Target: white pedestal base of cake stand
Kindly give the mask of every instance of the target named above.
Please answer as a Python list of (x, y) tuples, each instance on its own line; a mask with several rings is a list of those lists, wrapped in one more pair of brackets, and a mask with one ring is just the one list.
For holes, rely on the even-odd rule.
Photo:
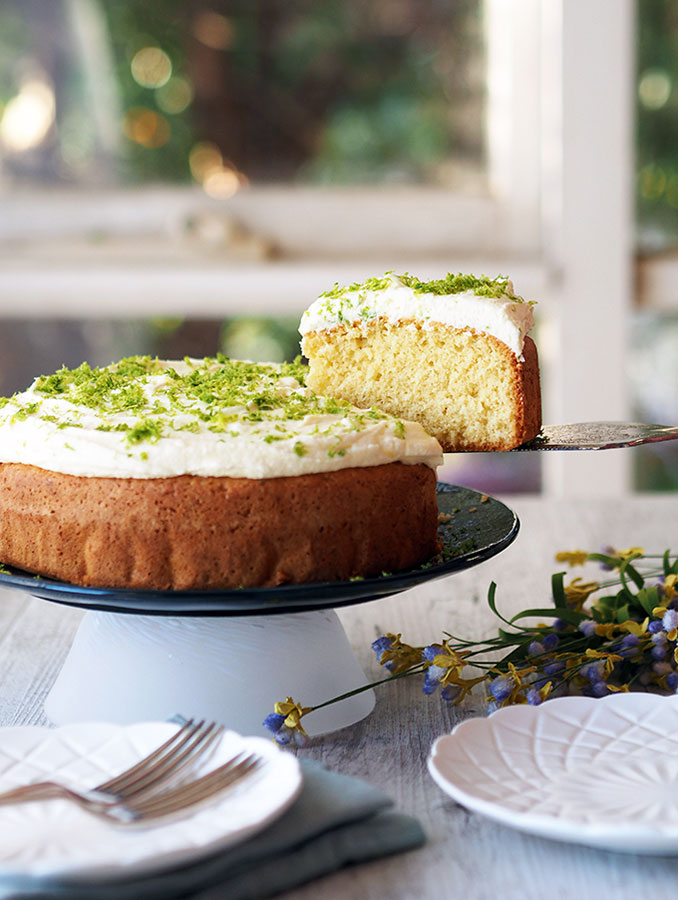
[[(178, 617), (131, 615), (106, 612), (86, 612), (64, 666), (45, 704), (45, 714), (57, 725), (81, 721), (110, 721), (124, 724), (145, 720), (166, 720), (174, 715), (215, 720), (243, 734), (268, 734), (261, 725), (276, 703), (289, 695), (305, 706), (313, 706), (367, 683), (336, 613), (329, 609), (289, 614), (215, 617)], [(376, 698), (371, 690), (307, 715), (302, 722), (309, 735), (327, 733), (357, 722), (372, 712)]]

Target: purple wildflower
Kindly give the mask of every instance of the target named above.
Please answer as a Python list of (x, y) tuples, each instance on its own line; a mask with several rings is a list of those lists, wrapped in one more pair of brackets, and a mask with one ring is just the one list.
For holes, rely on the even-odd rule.
[(528, 704), (535, 706), (542, 704), (542, 698), (538, 690), (532, 687), (526, 692), (526, 699)]
[(590, 638), (595, 636), (595, 632), (596, 624), (594, 621), (587, 619), (579, 623), (578, 629), (586, 638)]
[(498, 701), (502, 701), (508, 698), (512, 692), (514, 687), (514, 680), (508, 676), (498, 676), (490, 682), (489, 689), (494, 698)]
[(422, 658), (427, 661), (433, 662), (436, 656), (440, 655), (443, 651), (444, 648), (439, 644), (432, 644), (424, 647), (422, 651)]
[(270, 713), (263, 722), (263, 727), (275, 734), (275, 733), (279, 732), (285, 720), (286, 716), (282, 714)]
[(663, 630), (663, 625), (661, 619), (655, 619), (650, 621), (648, 625), (648, 632), (653, 635)]
[(564, 661), (558, 660), (549, 664), (544, 667), (543, 671), (546, 676), (556, 675), (563, 671), (565, 667)]
[(551, 651), (555, 649), (558, 645), (560, 640), (557, 634), (550, 632), (544, 636), (541, 642), (543, 646), (545, 651)]
[(625, 635), (621, 642), (617, 651), (623, 658), (630, 658), (634, 656), (637, 651), (637, 648), (639, 643), (639, 639), (637, 635), (628, 633), (630, 634)]
[(445, 672), (441, 667), (432, 666), (426, 671), (423, 686), (423, 693), (427, 695), (433, 694), (440, 684), (441, 679)]
[(678, 611), (675, 609), (668, 609), (662, 619), (662, 625), (665, 631), (668, 632), (678, 628)]
[(543, 644), (537, 641), (533, 641), (528, 645), (527, 652), (529, 656), (538, 656), (544, 654), (544, 648)]
[(599, 698), (604, 696), (608, 694), (609, 690), (608, 686), (603, 680), (594, 682), (590, 689), (592, 695)]
[[(440, 684), (441, 680), (445, 673), (445, 669), (435, 665), (431, 665), (426, 671), (424, 680), (423, 689), (424, 694), (429, 695), (433, 694)], [(444, 648), (439, 644), (432, 644), (424, 647), (422, 651), (422, 659), (428, 662), (432, 663), (435, 658), (442, 653)]]
[(665, 659), (669, 651), (669, 646), (665, 640), (654, 644), (656, 645), (652, 648), (651, 653), (652, 658), (660, 661)]
[[(371, 645), (372, 650), (375, 652), (378, 662), (381, 664), (384, 653), (392, 649), (393, 643), (393, 636), (384, 635), (376, 639)], [(392, 671), (396, 664), (393, 659), (385, 664), (385, 668)]]
[(592, 683), (596, 683), (602, 681), (604, 676), (604, 664), (599, 661), (586, 664), (581, 667), (579, 671), (580, 675), (588, 680)]
[(443, 699), (450, 702), (454, 702), (460, 696), (462, 689), (461, 685), (449, 684), (442, 689), (441, 695)]
[(271, 713), (266, 718), (262, 724), (268, 730), (272, 732), (276, 743), (282, 746), (287, 746), (291, 744), (301, 747), (305, 745), (306, 741), (306, 735), (293, 728), (288, 727), (284, 723), (287, 717), (283, 714)]

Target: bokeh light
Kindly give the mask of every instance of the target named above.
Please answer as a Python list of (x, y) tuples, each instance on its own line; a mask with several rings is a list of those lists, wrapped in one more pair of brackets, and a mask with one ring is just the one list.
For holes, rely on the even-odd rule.
[(221, 170), (223, 163), (223, 155), (215, 143), (205, 141), (195, 144), (191, 150), (189, 156), (189, 165), (193, 178), (202, 183), (209, 174)]
[(136, 107), (129, 110), (125, 117), (123, 127), (124, 134), (131, 140), (139, 144), (146, 149), (156, 149), (166, 144), (170, 137), (171, 133), (170, 125), (165, 117), (150, 109), (143, 107)]
[(194, 20), (192, 30), (195, 37), (206, 46), (218, 50), (226, 50), (232, 45), (234, 37), (234, 29), (228, 18), (214, 11), (207, 10), (200, 13)]
[(215, 198), (227, 198), (232, 196), (240, 189), (240, 179), (238, 174), (235, 170), (226, 167), (212, 172), (207, 176), (203, 182), (203, 188), (208, 195)]
[(648, 109), (653, 110), (657, 110), (665, 106), (669, 99), (672, 91), (672, 85), (670, 76), (666, 71), (659, 69), (649, 69), (642, 73), (639, 80), (638, 89), (639, 98), (642, 104)]
[(202, 184), (204, 191), (210, 196), (216, 198), (227, 198), (233, 196), (240, 188), (249, 185), (247, 177), (236, 168), (229, 160), (225, 159), (217, 145), (211, 142), (199, 142), (192, 147), (189, 156), (189, 165), (193, 178)]
[(140, 86), (150, 88), (160, 88), (170, 80), (172, 73), (172, 64), (168, 55), (158, 47), (148, 46), (141, 49), (134, 54), (130, 66), (133, 78)]
[(7, 150), (11, 152), (22, 152), (38, 146), (45, 138), (54, 122), (55, 116), (55, 99), (52, 87), (41, 79), (31, 79), (23, 83), (18, 94), (8, 101), (0, 122), (0, 139)]
[(179, 76), (172, 76), (168, 82), (160, 87), (156, 91), (156, 101), (159, 107), (163, 112), (175, 115), (181, 113), (189, 106), (193, 99), (194, 94), (192, 84), (186, 79)]

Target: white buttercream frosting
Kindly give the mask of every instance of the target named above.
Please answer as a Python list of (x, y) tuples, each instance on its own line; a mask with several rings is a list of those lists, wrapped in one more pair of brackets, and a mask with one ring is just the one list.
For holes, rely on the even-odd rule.
[(3, 401), (0, 416), (0, 462), (31, 464), (48, 470), (80, 476), (151, 478), (184, 475), (260, 478), (297, 475), (396, 462), (410, 464), (423, 463), (433, 468), (443, 463), (440, 445), (418, 424), (401, 421), (377, 411), (360, 410), (345, 403), (317, 396), (302, 384), (304, 368), (298, 364), (255, 364), (223, 358), (172, 362), (135, 357), (101, 370), (84, 366), (37, 379), (28, 390)]
[(522, 358), (524, 339), (533, 324), (532, 305), (515, 295), (510, 281), (501, 278), (492, 280), (470, 276), (451, 276), (436, 282), (420, 282), (416, 278), (388, 273), (381, 278), (368, 279), (364, 284), (341, 288), (337, 286), (319, 297), (301, 317), (300, 334), (328, 329), (343, 323), (360, 323), (380, 316), (391, 322), (415, 320), (424, 327), (433, 322), (492, 335), (507, 345), (517, 357)]

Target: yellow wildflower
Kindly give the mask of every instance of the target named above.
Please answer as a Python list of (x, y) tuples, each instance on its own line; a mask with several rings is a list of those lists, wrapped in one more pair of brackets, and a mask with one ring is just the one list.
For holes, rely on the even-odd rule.
[(586, 648), (585, 655), (587, 658), (604, 660), (604, 670), (606, 676), (610, 674), (613, 669), (616, 662), (620, 661), (624, 658), (617, 654), (604, 651), (597, 651), (591, 648)]
[(588, 559), (589, 555), (587, 551), (576, 550), (574, 551), (566, 551), (558, 552), (555, 557), (556, 561), (565, 563), (571, 566), (583, 565)]
[(284, 715), (285, 717), (283, 724), (288, 729), (298, 731), (301, 735), (306, 736), (306, 733), (302, 726), (300, 721), (302, 717), (312, 711), (312, 707), (303, 707), (288, 696), (284, 702), (276, 702), (274, 706), (274, 712), (278, 715)]
[(590, 595), (599, 589), (599, 584), (596, 582), (583, 582), (581, 578), (574, 578), (570, 584), (564, 586), (564, 590), (566, 601), (572, 605), (580, 607)]

